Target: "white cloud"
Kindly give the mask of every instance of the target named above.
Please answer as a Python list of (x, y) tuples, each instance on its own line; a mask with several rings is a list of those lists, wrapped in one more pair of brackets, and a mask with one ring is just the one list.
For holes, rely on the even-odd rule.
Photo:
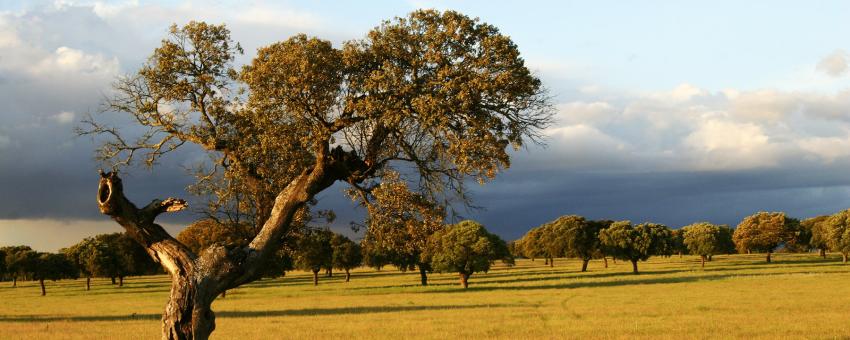
[(831, 163), (838, 159), (850, 156), (850, 135), (839, 137), (813, 137), (801, 139), (798, 143), (801, 149), (816, 155), (826, 162)]
[[(770, 139), (760, 126), (750, 123), (738, 123), (711, 119), (701, 124), (682, 141), (685, 148), (695, 150), (693, 167), (702, 170), (733, 170), (775, 166), (777, 162), (775, 150), (775, 146), (770, 143)], [(684, 152), (681, 156), (687, 156)]]
[(63, 111), (61, 112), (56, 114), (49, 117), (49, 118), (57, 123), (62, 124), (66, 124), (70, 123), (74, 121), (75, 115), (73, 112), (67, 111)]
[(88, 54), (83, 51), (65, 46), (61, 46), (52, 53), (31, 68), (32, 73), (41, 75), (53, 72), (62, 72), (96, 74), (106, 75), (111, 77), (117, 75), (119, 70), (119, 63), (116, 57), (110, 58), (106, 57), (101, 54)]
[(848, 63), (850, 63), (850, 57), (847, 52), (839, 49), (834, 51), (820, 60), (816, 67), (818, 71), (822, 72), (827, 75), (834, 77), (840, 76), (846, 73), (848, 69)]

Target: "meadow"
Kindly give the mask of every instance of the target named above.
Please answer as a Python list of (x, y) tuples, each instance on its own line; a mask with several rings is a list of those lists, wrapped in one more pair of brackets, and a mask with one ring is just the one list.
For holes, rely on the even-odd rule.
[[(217, 326), (212, 336), (219, 339), (322, 338), (367, 339), (563, 338), (672, 339), (742, 338), (753, 339), (805, 338), (816, 339), (850, 338), (850, 265), (844, 265), (834, 253), (825, 260), (812, 254), (775, 254), (773, 263), (765, 263), (762, 255), (717, 256), (702, 269), (698, 257), (655, 257), (640, 263), (641, 275), (631, 275), (631, 263), (618, 261), (605, 268), (600, 260), (591, 261), (588, 272), (581, 273), (578, 260), (556, 259), (554, 269), (544, 265), (543, 261), (518, 260), (516, 267), (497, 266), (489, 272), (472, 275), (469, 289), (460, 288), (456, 275), (432, 273), (429, 287), (418, 286), (418, 272), (403, 273), (388, 267), (381, 271), (363, 268), (354, 271), (350, 282), (344, 283), (344, 275), (336, 273), (332, 278), (321, 277), (319, 286), (313, 287), (311, 274), (293, 271), (283, 278), (262, 280), (233, 290), (213, 304)], [(48, 296), (42, 298), (36, 282), (21, 282), (13, 289), (10, 282), (0, 282), (0, 339), (155, 339), (160, 337), (160, 316), (168, 295), (168, 276), (129, 277), (123, 287), (112, 286), (108, 280), (95, 279), (91, 291), (84, 291), (84, 280), (66, 280), (47, 283)]]

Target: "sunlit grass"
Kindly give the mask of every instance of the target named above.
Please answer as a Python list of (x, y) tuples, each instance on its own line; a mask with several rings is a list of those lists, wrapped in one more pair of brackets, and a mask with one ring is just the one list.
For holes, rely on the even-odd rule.
[[(623, 261), (604, 269), (600, 261), (592, 261), (588, 273), (579, 273), (579, 261), (558, 259), (553, 269), (539, 261), (519, 260), (514, 268), (497, 267), (486, 274), (473, 274), (467, 291), (461, 288), (455, 275), (433, 274), (428, 288), (418, 286), (418, 273), (402, 273), (388, 268), (381, 272), (365, 269), (355, 271), (350, 282), (344, 284), (342, 275), (321, 279), (319, 287), (313, 287), (308, 273), (289, 273), (286, 278), (260, 281), (229, 292), (226, 298), (217, 300), (213, 306), (218, 318), (214, 339), (319, 338), (431, 338), (435, 339), (494, 338), (670, 338), (850, 338), (850, 265), (843, 265), (836, 255), (824, 260), (814, 255), (777, 255), (770, 265), (759, 255), (717, 256), (701, 270), (697, 257), (654, 258), (639, 265), (642, 275), (630, 275), (631, 264)], [(23, 282), (13, 289), (10, 282), (0, 282), (0, 339), (33, 338), (111, 339), (122, 338), (154, 339), (159, 337), (159, 318), (168, 295), (168, 277), (129, 278), (122, 289), (104, 280), (95, 280), (91, 291), (85, 292), (83, 280), (48, 283), (48, 296), (42, 298), (37, 283)]]

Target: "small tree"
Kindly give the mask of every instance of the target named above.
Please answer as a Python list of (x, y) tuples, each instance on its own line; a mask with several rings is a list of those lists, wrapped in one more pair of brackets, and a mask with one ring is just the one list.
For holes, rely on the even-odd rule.
[(54, 281), (65, 278), (77, 278), (77, 272), (73, 264), (64, 254), (44, 253), (40, 253), (32, 260), (32, 266), (30, 269), (33, 279), (39, 281), (42, 296), (46, 296), (45, 280), (49, 280)]
[(754, 251), (767, 252), (766, 261), (771, 263), (771, 253), (781, 244), (787, 241), (793, 237), (793, 232), (798, 229), (799, 222), (795, 219), (787, 217), (785, 213), (779, 212), (760, 212), (747, 217), (738, 225), (732, 238), (740, 252)]
[(468, 288), (468, 279), (474, 272), (486, 272), (490, 269), (491, 263), (497, 260), (512, 264), (513, 260), (504, 241), (496, 235), (490, 233), (480, 224), (474, 221), (466, 220), (454, 225), (448, 226), (431, 237), (426, 255), (435, 270), (442, 272), (455, 272), (459, 274), (461, 286)]
[(829, 238), (828, 243), (831, 250), (840, 252), (842, 255), (842, 260), (845, 264), (848, 260), (848, 254), (850, 254), (850, 209), (836, 213), (824, 222), (828, 231)]
[[(544, 229), (540, 227), (536, 227), (529, 230), (523, 237), (521, 241), (522, 251), (524, 256), (531, 259), (533, 261), (537, 258), (546, 256), (543, 244)], [(548, 265), (548, 257), (546, 257), (547, 263)]]
[(632, 261), (633, 269), (633, 273), (638, 275), (637, 261), (646, 261), (650, 256), (665, 252), (669, 245), (670, 231), (663, 225), (651, 223), (644, 223), (633, 227), (629, 221), (619, 221), (614, 223), (609, 227), (600, 231), (599, 236), (600, 241), (606, 253), (616, 258)]
[(0, 281), (4, 281), (4, 280), (6, 276), (6, 252), (5, 248), (0, 248)]
[(566, 255), (572, 257), (576, 257), (582, 260), (581, 272), (586, 272), (589, 261), (598, 254), (600, 245), (598, 235), (600, 228), (604, 224), (588, 222), (584, 217), (573, 215), (568, 216), (564, 216), (553, 222), (563, 226), (563, 239), (566, 243)]
[(379, 271), (385, 266), (391, 264), (392, 262), (387, 252), (376, 245), (375, 241), (370, 239), (368, 232), (367, 234), (361, 241), (361, 249), (363, 257), (363, 264), (368, 267), (373, 268)]
[(297, 242), (298, 250), (295, 263), (297, 268), (313, 272), (313, 281), (314, 285), (318, 285), (318, 274), (321, 269), (331, 267), (333, 251), (331, 244), (333, 233), (327, 229), (307, 229), (304, 234)]
[(824, 258), (826, 257), (826, 253), (829, 247), (829, 241), (830, 237), (829, 232), (830, 228), (827, 222), (831, 216), (827, 215), (823, 215), (803, 220), (800, 224), (802, 229), (807, 229), (811, 237), (809, 241), (809, 245), (811, 248), (819, 250), (819, 255)]
[(8, 275), (11, 276), (13, 283), (13, 287), (16, 287), (18, 278), (26, 276), (29, 270), (32, 266), (32, 263), (37, 255), (29, 246), (12, 246), (3, 248), (5, 255), (5, 265)]
[(332, 258), (333, 267), (344, 271), (346, 275), (345, 282), (349, 282), (350, 278), (350, 270), (360, 266), (363, 260), (362, 251), (359, 244), (356, 243), (344, 236), (339, 234), (335, 234), (332, 239), (331, 243), (333, 251)]
[(699, 255), (701, 259), (701, 265), (703, 268), (708, 257), (718, 252), (720, 244), (720, 227), (706, 222), (698, 222), (682, 228), (683, 232), (683, 241), (690, 253), (695, 255)]
[(671, 238), (673, 254), (674, 253), (678, 254), (681, 258), (688, 249), (684, 242), (684, 227), (679, 229), (671, 231)]
[[(717, 254), (735, 254), (738, 252), (736, 246), (734, 242), (733, 237), (735, 231), (736, 230), (727, 225), (719, 225), (720, 232), (718, 235), (718, 247)], [(709, 256), (709, 261), (711, 261), (711, 256)]]
[(372, 190), (373, 201), (365, 203), (369, 213), (366, 223), (367, 227), (366, 237), (369, 241), (372, 250), (386, 256), (387, 260), (403, 270), (419, 268), (421, 286), (427, 285), (427, 271), (431, 270), (429, 262), (423, 260), (422, 254), (430, 236), (444, 227), (443, 223), (445, 216), (444, 210), (420, 194), (411, 191), (406, 183), (400, 179), (399, 174), (388, 174), (384, 182)]

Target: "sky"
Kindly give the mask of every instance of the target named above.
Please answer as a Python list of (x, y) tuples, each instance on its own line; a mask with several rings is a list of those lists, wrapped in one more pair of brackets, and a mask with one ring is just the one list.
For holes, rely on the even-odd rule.
[[(0, 1), (0, 245), (28, 244), (39, 250), (53, 251), (95, 234), (122, 231), (118, 225), (98, 213), (95, 198), (98, 163), (94, 158), (95, 142), (72, 132), (85, 114), (98, 112), (115, 78), (136, 71), (162, 39), (173, 22), (179, 25), (195, 20), (226, 24), (246, 52), (235, 63), (248, 63), (257, 49), (301, 32), (340, 44), (363, 36), (380, 22), (422, 8), (458, 11), (496, 26), (517, 44), (529, 68), (545, 82), (557, 111), (554, 124), (544, 131), (546, 144), (513, 152), (512, 166), (486, 185), (472, 185), (472, 195), (480, 210), (462, 211), (463, 217), (476, 219), (508, 240), (518, 238), (528, 229), (567, 214), (637, 222), (652, 221), (676, 228), (699, 220), (733, 225), (756, 211), (783, 211), (800, 219), (850, 208), (850, 47), (850, 1), (791, 1), (527, 1), (383, 1), (351, 2), (311, 1), (192, 1)], [(188, 149), (167, 157), (153, 171), (137, 167), (123, 174), (127, 196), (138, 204), (170, 196), (191, 198), (184, 189), (191, 179), (186, 170), (205, 158), (197, 149)], [(335, 228), (341, 231), (363, 216), (335, 186), (320, 194), (320, 206), (338, 212)], [(165, 227), (175, 233), (198, 216), (189, 211), (162, 218)]]

